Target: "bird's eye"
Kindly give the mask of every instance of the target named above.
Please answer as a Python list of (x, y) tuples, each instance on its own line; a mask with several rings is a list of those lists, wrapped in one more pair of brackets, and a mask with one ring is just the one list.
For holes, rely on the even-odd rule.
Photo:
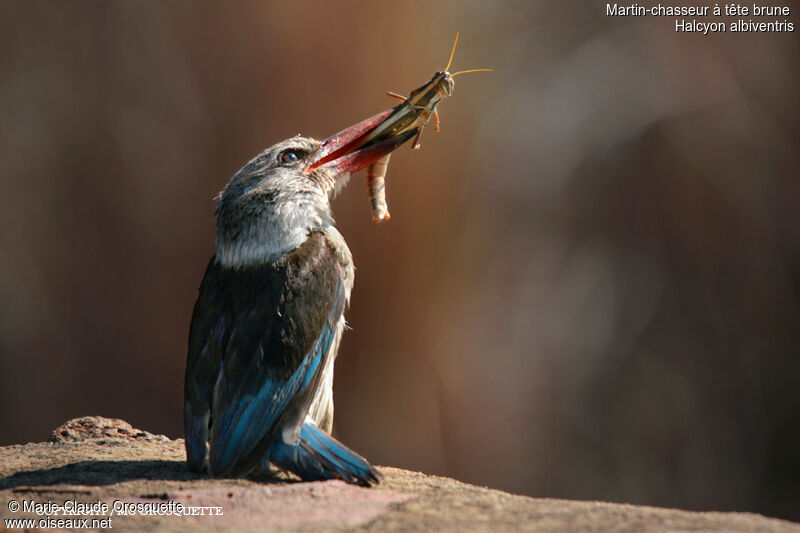
[(302, 157), (295, 151), (291, 150), (287, 150), (282, 152), (279, 159), (282, 164), (290, 165), (298, 162)]

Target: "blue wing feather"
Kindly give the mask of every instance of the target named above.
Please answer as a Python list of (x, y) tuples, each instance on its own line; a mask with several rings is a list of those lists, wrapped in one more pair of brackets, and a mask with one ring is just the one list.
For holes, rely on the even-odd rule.
[[(255, 354), (241, 352), (240, 348), (253, 346), (246, 337), (261, 330), (246, 320), (231, 334), (225, 363), (221, 368), (219, 390), (215, 391), (211, 445), (209, 457), (210, 469), (213, 474), (243, 473), (249, 470), (266, 451), (287, 417), (303, 409), (307, 410), (329, 356), (337, 324), (344, 310), (344, 297), (343, 282), (337, 270), (335, 285), (329, 289), (317, 286), (311, 293), (315, 301), (328, 302), (328, 310), (315, 339), (292, 373), (275, 372), (273, 352), (285, 350), (286, 330), (281, 335), (281, 343), (263, 341), (257, 345)], [(280, 316), (289, 322), (302, 324), (308, 314), (313, 314), (310, 305), (302, 305), (298, 311), (303, 315), (292, 316), (292, 311), (284, 309)], [(305, 302), (310, 296), (302, 291), (296, 303)], [(286, 331), (295, 331), (287, 325)]]
[(223, 472), (230, 471), (239, 459), (251, 453), (264, 437), (264, 428), (272, 428), (287, 408), (289, 403), (310, 386), (323, 367), (335, 333), (335, 323), (328, 320), (313, 347), (301, 365), (288, 380), (265, 379), (256, 395), (249, 395), (241, 398), (215, 421), (215, 435), (210, 458), (214, 471)]

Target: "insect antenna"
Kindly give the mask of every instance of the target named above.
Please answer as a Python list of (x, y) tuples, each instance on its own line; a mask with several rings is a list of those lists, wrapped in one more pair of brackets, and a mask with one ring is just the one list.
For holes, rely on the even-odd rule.
[(491, 72), (494, 70), (490, 69), (486, 69), (485, 68), (481, 69), (473, 69), (461, 71), (451, 74), (451, 78), (461, 74), (476, 72)]
[(450, 57), (447, 65), (444, 70), (444, 71), (448, 71), (453, 59), (455, 50), (457, 45), (459, 36), (459, 32), (457, 32), (454, 43), (452, 48)]
[[(459, 36), (459, 32), (457, 32), (451, 52), (451, 54), (447, 65), (443, 71), (448, 71), (452, 63), (454, 57), (454, 53), (458, 42)], [(474, 72), (492, 72), (492, 69), (471, 69), (457, 72), (451, 75), (451, 77), (461, 74), (469, 73)]]

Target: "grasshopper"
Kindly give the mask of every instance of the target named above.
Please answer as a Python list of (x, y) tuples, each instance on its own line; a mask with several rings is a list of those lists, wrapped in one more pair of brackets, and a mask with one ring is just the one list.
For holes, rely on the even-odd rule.
[(420, 149), (419, 139), (422, 129), (434, 117), (436, 133), (440, 131), (440, 121), (436, 107), (443, 98), (452, 95), (454, 87), (454, 77), (462, 74), (476, 72), (491, 72), (491, 69), (474, 69), (462, 71), (451, 74), (448, 70), (452, 62), (459, 37), (457, 32), (448, 63), (444, 70), (437, 71), (429, 81), (411, 92), (408, 98), (391, 91), (386, 94), (393, 97), (404, 101), (394, 108), (389, 116), (364, 137), (360, 144), (364, 146), (397, 135), (415, 128), (420, 128), (412, 144), (412, 149)]
[[(491, 69), (474, 69), (462, 71), (451, 74), (449, 70), (458, 41), (457, 33), (447, 66), (442, 71), (437, 71), (429, 81), (411, 92), (408, 98), (390, 91), (386, 94), (404, 101), (393, 109), (390, 115), (364, 138), (361, 145), (363, 146), (397, 136), (414, 129), (418, 130), (412, 144), (412, 150), (420, 149), (419, 139), (423, 129), (433, 116), (436, 132), (440, 132), (440, 120), (436, 107), (443, 98), (452, 95), (455, 84), (453, 78), (457, 75), (474, 72), (491, 72)], [(385, 176), (391, 154), (387, 154), (367, 168), (366, 183), (374, 221), (379, 222), (390, 219), (385, 196)]]
[[(443, 98), (452, 95), (454, 87), (454, 77), (461, 74), (476, 72), (491, 72), (491, 69), (476, 69), (461, 71), (451, 74), (448, 70), (452, 62), (458, 41), (457, 33), (448, 63), (444, 70), (437, 71), (429, 81), (411, 92), (408, 98), (390, 91), (389, 96), (403, 100), (401, 104), (373, 116), (333, 136), (326, 140), (317, 161), (309, 167), (309, 171), (346, 153), (351, 155), (342, 157), (342, 161), (355, 157), (362, 157), (368, 152), (378, 150), (380, 146), (389, 143), (398, 146), (413, 137), (412, 149), (420, 149), (419, 140), (422, 130), (433, 117), (436, 131), (440, 132), (440, 122), (436, 107)], [(366, 183), (374, 220), (378, 222), (390, 219), (385, 196), (385, 177), (391, 153), (388, 153), (368, 166), (366, 177)]]

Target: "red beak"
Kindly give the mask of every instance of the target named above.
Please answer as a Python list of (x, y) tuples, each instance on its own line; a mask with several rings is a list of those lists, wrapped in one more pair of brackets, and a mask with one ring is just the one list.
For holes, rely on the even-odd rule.
[(384, 121), (392, 113), (393, 109), (388, 109), (341, 131), (324, 140), (321, 147), (314, 160), (307, 168), (306, 173), (320, 167), (331, 169), (337, 173), (354, 172), (370, 165), (385, 155), (390, 153), (415, 136), (417, 132), (416, 128), (381, 141), (367, 144), (363, 143), (364, 139)]

